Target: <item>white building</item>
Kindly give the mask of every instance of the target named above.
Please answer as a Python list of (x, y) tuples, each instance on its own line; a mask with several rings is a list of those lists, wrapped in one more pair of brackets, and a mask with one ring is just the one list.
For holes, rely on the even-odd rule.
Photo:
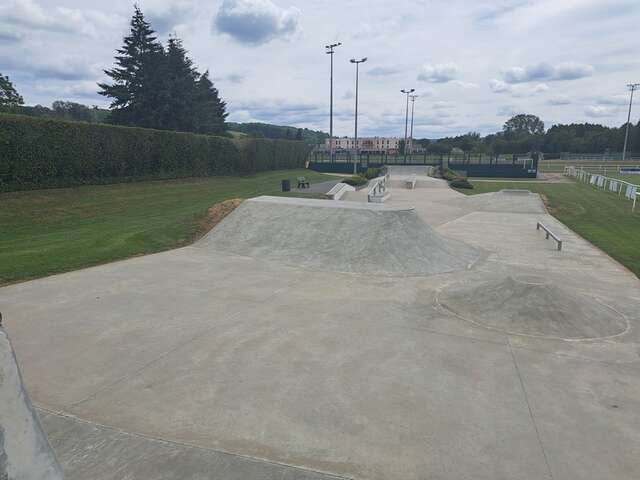
[[(358, 144), (357, 147), (362, 152), (374, 152), (397, 151), (399, 148), (399, 143), (401, 139), (397, 137), (362, 137), (357, 140)], [(352, 150), (356, 148), (355, 142), (354, 138), (344, 137), (340, 138), (333, 138), (333, 144), (334, 150)], [(329, 139), (325, 139), (325, 149), (329, 150), (330, 146)]]

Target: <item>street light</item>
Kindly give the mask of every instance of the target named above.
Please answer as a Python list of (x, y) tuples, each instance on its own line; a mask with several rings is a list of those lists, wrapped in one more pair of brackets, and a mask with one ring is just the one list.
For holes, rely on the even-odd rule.
[(358, 138), (358, 95), (359, 73), (359, 64), (367, 61), (367, 56), (359, 60), (353, 59), (350, 60), (351, 63), (355, 64), (356, 68), (355, 100), (355, 128), (354, 141), (355, 145), (354, 168), (354, 175), (358, 174), (357, 173), (357, 165), (359, 157)]
[(417, 95), (410, 95), (410, 97), (412, 104), (411, 113), (411, 117), (410, 140), (410, 153), (413, 154), (413, 135), (414, 115), (415, 99), (419, 96)]
[(331, 64), (330, 71), (330, 161), (333, 162), (333, 56), (335, 47), (341, 46), (341, 42), (336, 43), (325, 46), (326, 54), (329, 54), (331, 59), (330, 66)]
[(404, 153), (404, 163), (406, 163), (407, 144), (408, 118), (408, 113), (409, 95), (415, 91), (413, 88), (409, 90), (402, 89), (401, 92), (405, 94), (406, 94), (406, 107), (405, 124), (404, 147), (403, 146)]
[(640, 86), (637, 82), (633, 84), (628, 84), (627, 86), (630, 91), (630, 100), (628, 114), (628, 121), (627, 119), (625, 138), (622, 157), (622, 162), (624, 162), (626, 157), (626, 153), (628, 141), (629, 128), (630, 124), (630, 120), (634, 91)]

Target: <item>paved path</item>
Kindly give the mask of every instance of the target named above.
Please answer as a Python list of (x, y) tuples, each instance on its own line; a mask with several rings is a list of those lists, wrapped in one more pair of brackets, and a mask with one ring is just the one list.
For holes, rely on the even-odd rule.
[[(467, 198), (436, 181), (412, 190), (392, 189), (390, 207), (414, 206), (416, 214), (446, 240), (464, 242), (483, 254), (471, 269), (427, 276), (344, 273), (256, 256), (231, 254), (204, 241), (189, 247), (0, 288), (0, 305), (29, 389), (69, 479), (313, 478), (418, 479), (530, 480), (534, 479), (635, 480), (640, 469), (640, 280), (547, 214), (537, 195), (486, 194)], [(483, 323), (483, 317), (448, 310), (441, 299), (451, 288), (481, 286), (504, 279), (546, 282), (611, 309), (630, 327), (616, 337), (579, 341), (507, 332)], [(350, 221), (327, 231), (317, 224), (308, 240), (310, 257), (322, 251), (326, 236), (342, 234), (348, 251)], [(537, 220), (544, 221), (565, 240), (561, 253), (534, 228)]]

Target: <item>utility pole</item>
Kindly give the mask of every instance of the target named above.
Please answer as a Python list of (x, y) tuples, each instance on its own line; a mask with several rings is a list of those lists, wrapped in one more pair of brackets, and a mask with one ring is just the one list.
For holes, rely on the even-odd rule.
[(630, 91), (630, 100), (628, 113), (628, 117), (626, 127), (625, 139), (624, 144), (622, 158), (622, 162), (624, 162), (626, 158), (626, 154), (628, 142), (628, 138), (630, 125), (630, 121), (632, 105), (633, 100), (634, 92), (640, 85), (638, 82), (633, 84), (628, 84), (627, 86)]
[(414, 119), (414, 115), (415, 99), (419, 96), (414, 94), (415, 95), (410, 95), (411, 103), (412, 101), (411, 116), (410, 138), (410, 153), (413, 154), (413, 131)]
[(330, 140), (330, 162), (334, 162), (333, 153), (334, 148), (333, 143), (333, 56), (335, 47), (341, 46), (341, 42), (336, 43), (325, 46), (326, 54), (329, 54), (331, 59), (330, 64)]
[(359, 60), (351, 59), (350, 62), (356, 65), (356, 72), (355, 95), (355, 128), (354, 141), (355, 145), (354, 168), (353, 174), (355, 175), (357, 174), (357, 166), (359, 158), (358, 137), (358, 95), (359, 73), (359, 64), (367, 61), (367, 56)]
[(408, 113), (409, 99), (409, 95), (415, 91), (413, 88), (409, 90), (402, 89), (401, 92), (405, 94), (406, 94), (406, 101), (405, 124), (404, 144), (403, 148), (404, 158), (404, 163), (406, 163), (407, 151), (407, 146), (408, 124)]

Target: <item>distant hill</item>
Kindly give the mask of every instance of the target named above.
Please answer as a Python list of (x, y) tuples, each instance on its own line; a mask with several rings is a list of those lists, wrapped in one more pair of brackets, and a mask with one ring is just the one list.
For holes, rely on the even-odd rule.
[(244, 134), (253, 137), (257, 137), (275, 139), (279, 139), (302, 140), (314, 144), (323, 143), (328, 134), (324, 132), (302, 128), (261, 123), (245, 123), (227, 122), (228, 131), (233, 135)]

